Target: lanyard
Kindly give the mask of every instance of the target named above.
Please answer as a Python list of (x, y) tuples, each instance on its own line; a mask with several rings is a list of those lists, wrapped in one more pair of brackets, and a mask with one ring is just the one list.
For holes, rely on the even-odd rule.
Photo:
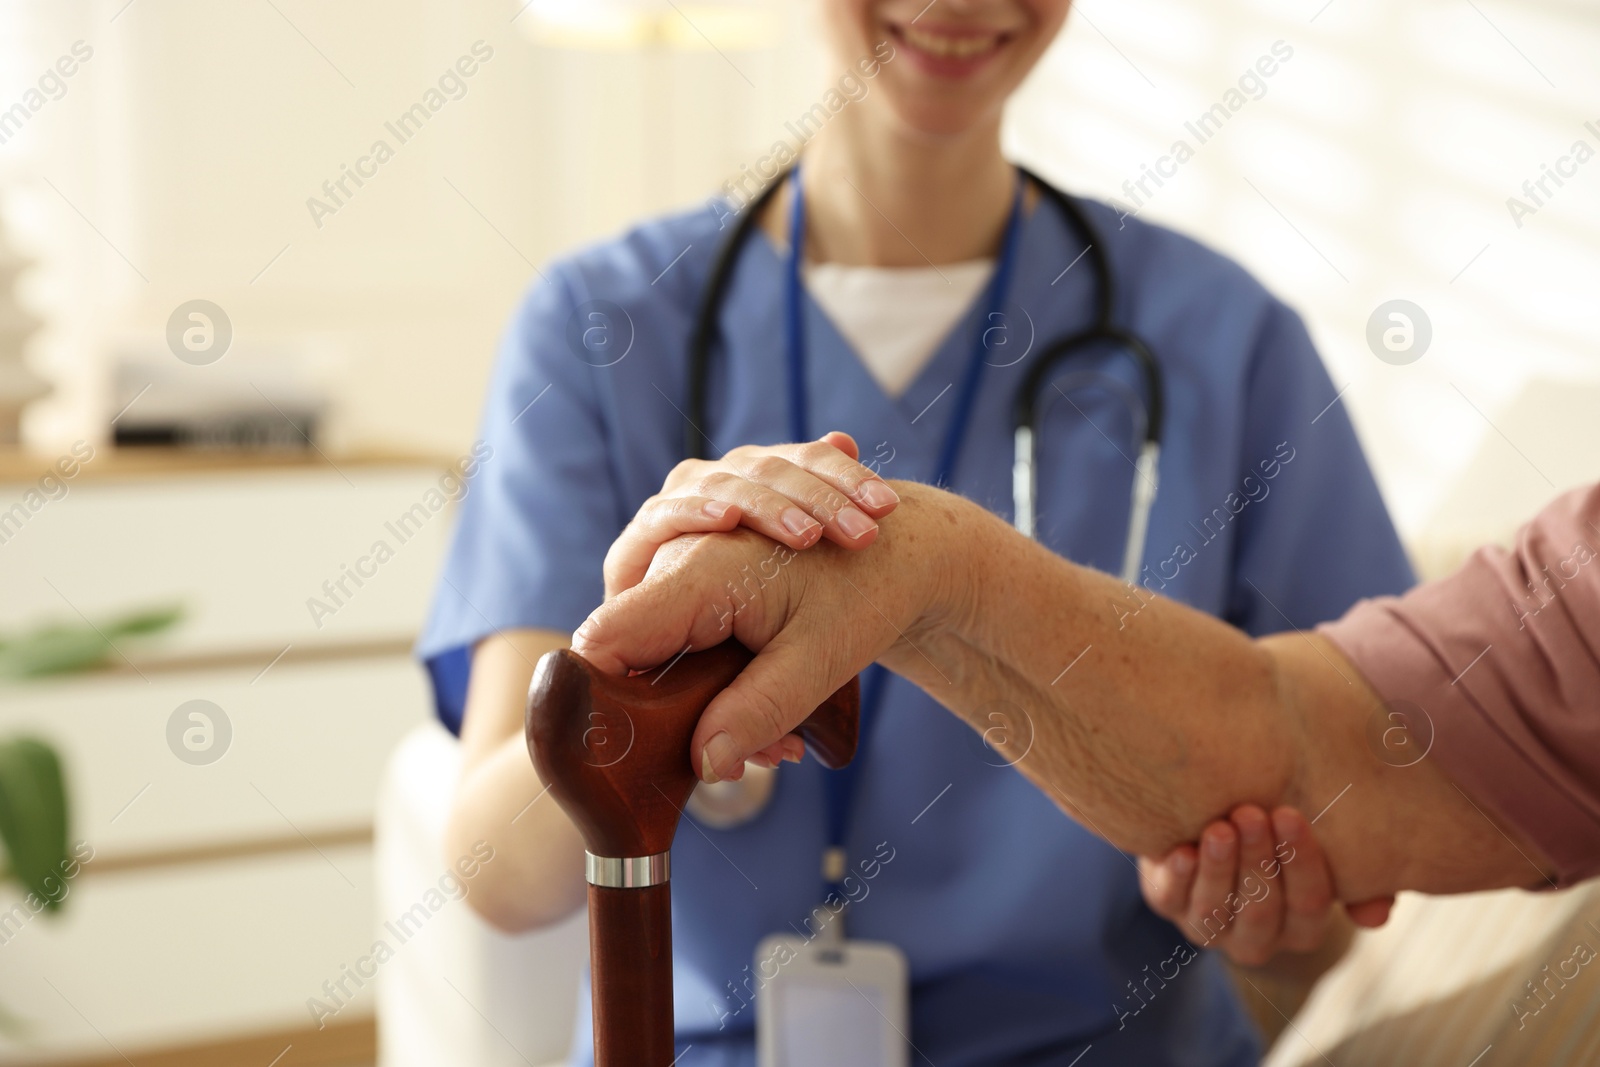
[[(932, 485), (950, 486), (970, 420), (986, 360), (988, 331), (998, 325), (1016, 261), (1022, 214), (1023, 181), (1020, 173), (996, 268), (988, 287), (988, 302), (961, 385), (955, 399), (956, 407), (941, 447)], [(858, 756), (842, 769), (825, 772), (827, 845), (823, 859), (823, 876), (827, 894), (846, 900), (843, 881), (847, 872), (845, 846), (861, 768), (889, 679), (889, 671), (875, 663), (865, 673), (862, 691)], [(798, 165), (793, 169), (785, 316), (791, 439), (797, 442), (809, 440), (801, 266), (805, 221), (805, 209)]]

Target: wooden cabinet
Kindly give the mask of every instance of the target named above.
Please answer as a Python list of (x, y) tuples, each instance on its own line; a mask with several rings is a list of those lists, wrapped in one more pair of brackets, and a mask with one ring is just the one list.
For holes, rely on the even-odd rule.
[[(448, 460), (380, 456), (260, 460), (120, 455), (100, 448), (71, 478), (39, 488), (55, 457), (0, 457), (0, 516), (20, 502), (27, 519), (0, 526), (0, 631), (48, 620), (97, 623), (126, 610), (179, 601), (186, 617), (172, 633), (146, 642), (122, 641), (103, 670), (24, 682), (0, 681), (0, 737), (25, 730), (52, 741), (65, 759), (70, 780), (73, 836), (94, 850), (58, 918), (3, 919), (21, 898), (13, 886), (0, 893), (0, 1005), (33, 1025), (30, 1042), (0, 1038), (0, 1063), (115, 1062), (144, 1050), (211, 1044), (212, 1056), (182, 1063), (224, 1062), (241, 1034), (278, 1035), (296, 1046), (279, 1065), (336, 1061), (306, 1057), (318, 1038), (307, 1002), (371, 948), (376, 927), (371, 852), (373, 804), (384, 762), (400, 737), (431, 714), (425, 677), (408, 652), (423, 618), (453, 518), (450, 494), (438, 492)], [(323, 1032), (344, 1032), (345, 1054), (370, 1055), (372, 990), (357, 989)], [(193, 701), (204, 701), (214, 747), (198, 753), (172, 738), (172, 717)], [(378, 541), (391, 548), (383, 563), (360, 562)]]

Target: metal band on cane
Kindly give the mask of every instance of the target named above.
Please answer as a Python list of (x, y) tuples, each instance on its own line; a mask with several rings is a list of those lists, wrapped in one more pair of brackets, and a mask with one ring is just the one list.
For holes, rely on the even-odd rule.
[(642, 857), (613, 858), (597, 856), (586, 851), (586, 877), (589, 884), (609, 888), (643, 888), (667, 882), (670, 876), (670, 852), (664, 852)]

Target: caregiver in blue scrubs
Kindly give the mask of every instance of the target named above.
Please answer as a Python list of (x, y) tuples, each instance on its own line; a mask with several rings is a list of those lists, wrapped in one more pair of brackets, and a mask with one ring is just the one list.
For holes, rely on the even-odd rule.
[[(1069, 0), (817, 0), (835, 65), (866, 88), (807, 134), (798, 178), (779, 189), (739, 254), (720, 308), (702, 434), (709, 460), (686, 499), (712, 528), (757, 521), (797, 547), (824, 538), (865, 549), (893, 501), (879, 496), (750, 516), (717, 497), (765, 482), (780, 490), (800, 470), (745, 446), (807, 440), (835, 428), (860, 441), (863, 463), (884, 477), (935, 480), (1006, 517), (1011, 514), (1013, 400), (1038, 343), (1092, 324), (1098, 283), (1068, 222), (1000, 153), (1001, 108), (1066, 19)], [(684, 459), (689, 332), (732, 206), (719, 203), (656, 220), (552, 264), (514, 316), (499, 354), (480, 431), (490, 450), (472, 483), (420, 649), (434, 680), (441, 718), (462, 737), (463, 766), (446, 833), (452, 856), (485, 839), (496, 848), (468, 900), (502, 929), (530, 929), (568, 916), (584, 901), (583, 842), (538, 781), (523, 745), (522, 709), (533, 662), (567, 639), (603, 597), (606, 549)], [(837, 832), (852, 860), (894, 855), (847, 914), (849, 936), (896, 944), (911, 967), (911, 1043), (938, 1066), (1068, 1064), (1092, 1043), (1095, 1063), (1237, 1065), (1257, 1062), (1260, 1045), (1214, 953), (1203, 953), (1155, 993), (1142, 981), (1184, 942), (1142, 902), (1135, 862), (1081, 829), (965, 726), (908, 683), (889, 677), (860, 756), (855, 798)], [(1344, 409), (1298, 317), (1234, 263), (1184, 237), (1085, 201), (1118, 282), (1117, 322), (1146, 339), (1163, 366), (1169, 412), (1141, 583), (1256, 633), (1312, 626), (1365, 597), (1402, 591), (1413, 578)], [(762, 938), (801, 927), (820, 899), (819, 857), (831, 840), (824, 770), (807, 760), (769, 772), (770, 797), (744, 821), (691, 816), (672, 853), (677, 1033), (695, 1065), (755, 1063), (746, 971)], [(1116, 572), (1126, 536), (1141, 383), (1126, 354), (1109, 347), (1065, 363), (1038, 396), (1038, 539), (1068, 559)], [(589, 1059), (587, 995), (575, 1025), (576, 1063)], [(785, 319), (793, 279), (799, 278), (798, 331)]]

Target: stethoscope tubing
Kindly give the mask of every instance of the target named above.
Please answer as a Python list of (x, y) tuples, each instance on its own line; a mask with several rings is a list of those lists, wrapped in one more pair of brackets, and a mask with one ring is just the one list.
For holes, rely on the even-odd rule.
[[(1159, 463), (1165, 415), (1164, 374), (1151, 348), (1138, 335), (1117, 325), (1114, 319), (1117, 292), (1109, 258), (1092, 223), (1075, 200), (1023, 167), (1019, 172), (1053, 202), (1084, 241), (1097, 281), (1096, 321), (1091, 327), (1049, 344), (1034, 363), (1017, 392), (1013, 410), (1013, 522), (1018, 531), (1031, 538), (1037, 537), (1037, 399), (1054, 368), (1096, 343), (1107, 342), (1125, 349), (1137, 365), (1145, 392), (1144, 428), (1134, 472), (1121, 576), (1126, 583), (1137, 584), (1159, 481)], [(737, 217), (734, 227), (718, 251), (699, 304), (689, 340), (687, 406), (684, 429), (684, 455), (703, 459), (708, 438), (705, 431), (710, 363), (719, 310), (739, 254), (763, 209), (790, 176), (787, 170), (779, 174)]]

